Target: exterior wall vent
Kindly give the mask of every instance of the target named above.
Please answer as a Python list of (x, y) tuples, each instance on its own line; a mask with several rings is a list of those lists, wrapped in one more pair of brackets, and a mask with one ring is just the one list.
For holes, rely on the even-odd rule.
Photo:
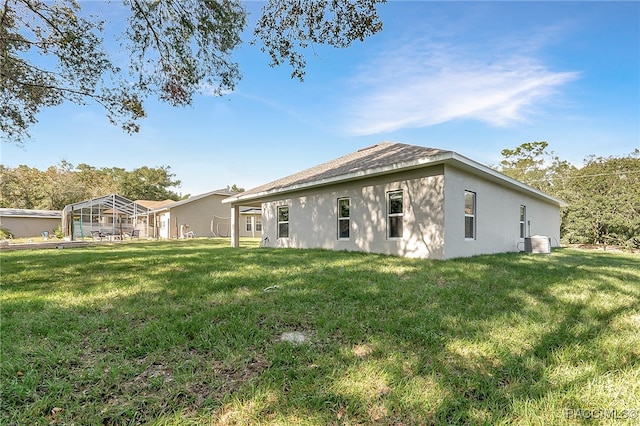
[(534, 253), (549, 254), (551, 251), (551, 238), (546, 236), (534, 235), (525, 238), (524, 244), (526, 253)]

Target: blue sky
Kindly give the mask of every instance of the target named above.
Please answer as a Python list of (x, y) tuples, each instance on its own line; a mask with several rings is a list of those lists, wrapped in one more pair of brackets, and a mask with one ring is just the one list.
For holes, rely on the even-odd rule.
[[(234, 55), (244, 74), (235, 91), (223, 97), (197, 96), (192, 107), (174, 108), (149, 99), (140, 134), (131, 136), (108, 123), (103, 110), (95, 106), (63, 105), (43, 111), (24, 148), (2, 143), (1, 162), (10, 168), (23, 164), (43, 170), (63, 160), (95, 166), (126, 168), (169, 166), (182, 185), (173, 191), (194, 195), (235, 184), (248, 189), (384, 140), (452, 150), (487, 165), (498, 164), (502, 148), (513, 148), (525, 142), (546, 140), (558, 156), (579, 165), (586, 156), (625, 156), (640, 146), (640, 2), (468, 2), (392, 1), (379, 7), (384, 31), (345, 50), (316, 46), (307, 53), (306, 81), (291, 80), (289, 67), (270, 68), (269, 57), (256, 46), (243, 45)], [(84, 9), (108, 15), (114, 25), (122, 25), (123, 9), (119, 3), (82, 2)], [(262, 3), (247, 2), (253, 23)]]

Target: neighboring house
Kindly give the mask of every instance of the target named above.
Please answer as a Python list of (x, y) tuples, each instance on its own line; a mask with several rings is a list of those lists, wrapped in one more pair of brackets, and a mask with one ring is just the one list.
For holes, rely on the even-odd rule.
[(137, 228), (140, 229), (142, 234), (150, 238), (158, 238), (157, 216), (152, 212), (160, 210), (165, 207), (176, 202), (175, 200), (167, 199), (162, 201), (142, 200), (137, 200), (134, 202), (148, 209), (147, 215), (138, 219), (139, 225)]
[[(229, 237), (231, 232), (229, 208), (220, 202), (224, 199), (237, 193), (226, 189), (221, 189), (198, 195), (151, 210), (149, 214), (153, 216), (156, 229), (155, 234), (160, 238), (188, 238), (194, 236), (200, 237), (205, 236)], [(243, 228), (243, 235), (250, 235), (252, 231), (247, 231), (246, 224)], [(255, 219), (252, 220), (253, 228), (255, 228)]]
[(262, 212), (260, 208), (250, 207), (252, 208), (241, 208), (240, 213), (239, 236), (242, 237), (262, 237)]
[(237, 246), (241, 227), (240, 206), (251, 206), (262, 209), (262, 226), (265, 244), (275, 247), (319, 248), (373, 252), (420, 258), (444, 259), (482, 254), (523, 250), (525, 237), (534, 234), (549, 236), (554, 246), (559, 243), (560, 209), (565, 203), (452, 151), (385, 142), (358, 151), (242, 193), (236, 194), (223, 201), (231, 205), (232, 227), (232, 246)]
[(24, 209), (0, 208), (0, 227), (9, 230), (15, 238), (40, 237), (44, 231), (49, 234), (53, 234), (53, 230), (61, 225), (62, 215), (62, 211), (56, 210), (36, 210)]

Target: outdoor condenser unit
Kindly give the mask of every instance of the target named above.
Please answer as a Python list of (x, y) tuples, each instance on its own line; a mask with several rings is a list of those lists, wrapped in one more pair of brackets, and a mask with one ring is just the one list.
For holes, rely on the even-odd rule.
[(536, 235), (533, 236), (525, 237), (525, 241), (524, 241), (526, 253), (540, 253), (547, 254), (551, 252), (551, 238), (546, 236)]

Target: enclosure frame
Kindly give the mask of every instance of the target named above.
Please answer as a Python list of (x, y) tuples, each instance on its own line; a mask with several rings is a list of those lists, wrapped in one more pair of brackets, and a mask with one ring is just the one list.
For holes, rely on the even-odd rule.
[(149, 222), (148, 217), (149, 209), (138, 203), (116, 194), (112, 194), (67, 205), (62, 212), (62, 226), (64, 236), (74, 241), (78, 238), (95, 237), (110, 239), (122, 239), (127, 235), (132, 235), (132, 230), (139, 230), (141, 235), (148, 235)]

